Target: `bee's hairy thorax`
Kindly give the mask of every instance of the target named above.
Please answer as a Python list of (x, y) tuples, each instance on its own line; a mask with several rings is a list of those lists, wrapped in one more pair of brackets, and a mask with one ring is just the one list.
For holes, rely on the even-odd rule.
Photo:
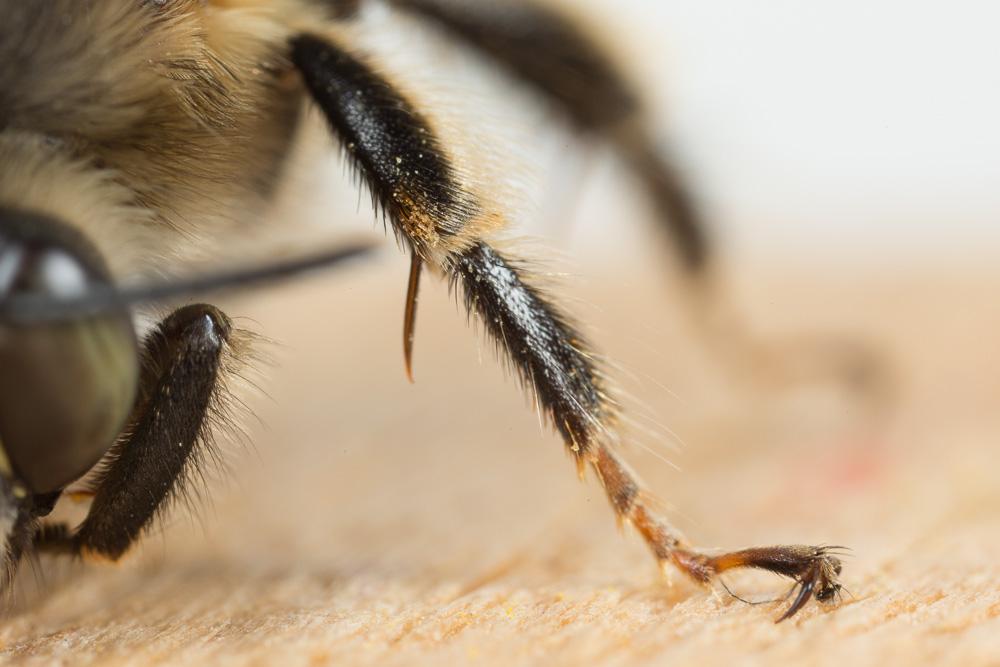
[[(68, 210), (81, 200), (78, 192), (73, 195), (20, 187), (31, 164), (40, 171), (29, 178), (66, 183), (67, 191), (106, 190), (81, 203), (108, 202), (108, 212), (93, 218), (132, 218), (97, 223), (85, 230), (106, 253), (121, 251), (110, 247), (124, 225), (142, 225), (150, 238), (174, 231), (189, 239), (210, 234), (220, 226), (244, 223), (264, 203), (276, 183), (295, 130), (302, 97), (286, 53), (291, 32), (321, 20), (306, 3), (295, 0), (168, 0), (159, 3), (140, 0), (36, 0), (0, 0), (5, 23), (0, 28), (0, 178), (0, 202), (15, 206), (41, 208), (86, 227), (87, 216)], [(32, 191), (37, 201), (23, 201)]]

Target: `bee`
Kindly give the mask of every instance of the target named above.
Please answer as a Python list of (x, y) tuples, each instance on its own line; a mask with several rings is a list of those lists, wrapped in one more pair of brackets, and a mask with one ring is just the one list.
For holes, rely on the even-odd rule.
[[(220, 245), (250, 229), (280, 181), (305, 104), (318, 109), (381, 213), (412, 259), (403, 336), (409, 369), (418, 289), (425, 267), (449, 280), (522, 380), (581, 470), (593, 469), (619, 519), (635, 527), (661, 566), (672, 566), (706, 585), (738, 567), (763, 569), (794, 580), (798, 592), (779, 620), (791, 617), (812, 599), (830, 603), (840, 590), (841, 563), (835, 547), (792, 545), (712, 553), (694, 547), (657, 511), (655, 501), (617, 451), (619, 406), (591, 347), (554, 299), (540, 289), (518, 259), (490, 241), (505, 226), (505, 210), (467, 176), (433, 117), (353, 44), (346, 27), (368, 3), (346, 0), (0, 0), (0, 369), (0, 552), (5, 568), (0, 585), (7, 589), (20, 559), (30, 552), (119, 560), (184, 488), (204, 452), (230, 376), (246, 354), (247, 340), (226, 314), (210, 304), (185, 305), (150, 327), (137, 316), (144, 304), (332, 265), (365, 251), (353, 247), (251, 269), (195, 277), (171, 276), (179, 259), (214, 257)], [(438, 25), (443, 33), (481, 52), (559, 106), (580, 130), (608, 140), (622, 153), (657, 205), (681, 262), (692, 275), (705, 275), (711, 257), (707, 236), (668, 161), (657, 153), (635, 93), (593, 40), (568, 17), (533, 0), (517, 3), (464, 3), (441, 0), (386, 0), (389, 7)], [(55, 524), (46, 519), (68, 486), (86, 477), (93, 497), (80, 525)]]

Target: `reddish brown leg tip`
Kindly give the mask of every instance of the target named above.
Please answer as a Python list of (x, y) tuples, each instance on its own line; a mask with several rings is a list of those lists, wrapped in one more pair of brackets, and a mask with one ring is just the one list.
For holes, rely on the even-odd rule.
[[(780, 623), (794, 616), (813, 598), (822, 603), (828, 603), (834, 599), (842, 588), (838, 580), (842, 567), (841, 560), (835, 556), (846, 548), (831, 546), (805, 546), (797, 545), (746, 549), (706, 559), (700, 564), (702, 571), (717, 575), (732, 569), (761, 569), (792, 579), (796, 584), (786, 598), (798, 591), (790, 605), (775, 622)], [(689, 567), (683, 568), (697, 579), (704, 581), (702, 572), (692, 572)]]

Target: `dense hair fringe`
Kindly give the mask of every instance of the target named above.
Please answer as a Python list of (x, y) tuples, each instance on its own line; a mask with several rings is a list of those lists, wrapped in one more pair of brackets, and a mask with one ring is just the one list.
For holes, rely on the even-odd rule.
[(376, 217), (391, 224), (397, 243), (416, 252), (425, 260), (434, 261), (463, 244), (459, 240), (469, 234), (470, 223), (480, 215), (481, 204), (468, 188), (464, 187), (454, 161), (428, 115), (418, 108), (400, 88), (365, 57), (341, 46), (336, 38), (301, 35), (292, 41), (292, 57), (339, 144), (353, 183), (368, 191)]
[[(531, 282), (532, 271), (526, 262), (508, 259), (483, 242), (451, 260), (448, 274), (450, 292), (461, 300), (471, 324), (478, 323), (492, 341), (495, 355), (508, 374), (513, 374), (524, 392), (533, 402), (546, 423), (558, 431), (574, 454), (581, 458), (597, 440), (608, 442), (616, 440), (613, 430), (618, 421), (619, 407), (602, 366), (591, 350), (590, 344), (574, 322), (558, 308), (542, 289)], [(506, 311), (499, 304), (500, 299), (509, 301)], [(499, 274), (500, 282), (493, 281)]]
[[(251, 394), (261, 391), (253, 377), (258, 367), (271, 363), (262, 350), (268, 340), (247, 329), (233, 327), (224, 342), (217, 372), (215, 385), (193, 446), (180, 475), (176, 478), (165, 499), (157, 508), (154, 517), (141, 529), (144, 535), (159, 529), (178, 504), (184, 507), (186, 516), (197, 519), (211, 503), (209, 490), (212, 485), (229, 477), (228, 457), (224, 455), (224, 445), (244, 449), (249, 447), (250, 439), (243, 425), (254, 417), (252, 409), (240, 396), (249, 388)], [(139, 395), (129, 423), (103, 458), (74, 489), (94, 495), (101, 487), (110, 470), (133, 436), (137, 419), (144, 413), (149, 397)], [(151, 355), (143, 355), (143, 374), (160, 374), (164, 370)], [(149, 336), (163, 335), (157, 328)]]

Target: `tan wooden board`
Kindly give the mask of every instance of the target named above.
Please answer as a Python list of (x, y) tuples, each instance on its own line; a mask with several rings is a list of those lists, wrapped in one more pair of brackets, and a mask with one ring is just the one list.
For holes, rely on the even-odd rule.
[[(811, 605), (792, 621), (775, 626), (776, 605), (748, 606), (680, 580), (667, 588), (638, 537), (619, 533), (596, 481), (580, 483), (556, 436), (541, 430), (526, 401), (493, 361), (493, 347), (470, 333), (442, 285), (428, 281), (419, 316), (414, 387), (404, 380), (400, 337), (405, 261), (395, 258), (225, 304), (228, 311), (274, 341), (258, 382), (267, 395), (249, 399), (258, 418), (245, 421), (252, 446), (224, 446), (229, 471), (203, 494), (212, 500), (174, 509), (168, 526), (118, 567), (44, 561), (23, 573), (19, 600), (0, 628), (0, 661), (10, 664), (182, 665), (641, 664), (1000, 664), (1000, 486), (997, 482), (1000, 428), (1000, 312), (990, 272), (910, 269), (850, 277), (771, 269), (742, 282), (739, 302), (760, 333), (842, 332), (870, 342), (893, 361), (894, 400), (873, 406), (820, 385), (777, 393), (748, 389), (735, 381), (687, 331), (664, 272), (636, 265), (567, 286), (571, 308), (592, 322), (591, 336), (615, 361), (635, 424), (626, 453), (690, 538), (702, 545), (728, 547), (777, 542), (826, 542), (852, 546), (843, 578), (851, 593), (835, 610)], [(765, 576), (732, 576), (726, 580), (744, 595), (760, 599), (785, 592), (786, 584)]]

